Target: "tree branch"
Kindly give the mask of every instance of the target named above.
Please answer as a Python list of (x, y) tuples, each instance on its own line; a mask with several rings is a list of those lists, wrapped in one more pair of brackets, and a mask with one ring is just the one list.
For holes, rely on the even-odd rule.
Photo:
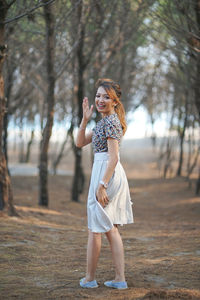
[[(0, 24), (7, 24), (18, 20), (24, 17), (25, 16), (29, 15), (39, 8), (50, 4), (54, 2), (56, 0), (50, 0), (45, 3), (43, 3), (43, 2), (37, 5), (29, 10), (28, 10), (25, 12), (19, 15), (9, 19), (7, 19), (3, 22), (0, 22)], [(16, 0), (13, 0), (9, 5), (9, 7), (13, 4)]]
[(74, 51), (79, 45), (80, 41), (78, 40), (77, 40), (72, 47), (70, 51), (63, 62), (62, 63), (61, 67), (60, 68), (57, 72), (56, 80), (60, 77), (66, 68), (66, 66), (70, 60), (71, 56), (74, 52)]
[(14, 3), (15, 1), (16, 3), (16, 0), (12, 0), (8, 5), (7, 3), (8, 7), (9, 9)]

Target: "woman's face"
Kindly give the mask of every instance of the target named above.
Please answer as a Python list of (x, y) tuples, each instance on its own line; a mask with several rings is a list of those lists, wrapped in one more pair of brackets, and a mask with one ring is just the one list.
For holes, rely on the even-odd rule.
[(115, 101), (109, 98), (109, 97), (106, 91), (103, 87), (100, 86), (97, 91), (95, 99), (95, 103), (96, 105), (97, 111), (101, 113), (103, 117), (111, 114), (115, 113), (114, 107), (115, 105)]

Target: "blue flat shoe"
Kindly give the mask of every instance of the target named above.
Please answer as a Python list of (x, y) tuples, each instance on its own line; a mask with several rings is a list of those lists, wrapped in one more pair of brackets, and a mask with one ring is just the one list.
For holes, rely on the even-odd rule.
[(80, 286), (83, 288), (97, 288), (98, 286), (97, 282), (96, 281), (96, 280), (91, 281), (84, 283), (85, 278), (82, 278), (80, 281)]
[(104, 285), (111, 288), (120, 289), (126, 289), (128, 288), (127, 283), (126, 281), (118, 282), (111, 281), (107, 281), (103, 283), (105, 284)]

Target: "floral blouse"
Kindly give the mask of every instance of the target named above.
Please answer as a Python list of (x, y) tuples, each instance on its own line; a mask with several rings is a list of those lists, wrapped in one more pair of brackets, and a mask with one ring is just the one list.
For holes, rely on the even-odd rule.
[(96, 125), (93, 129), (92, 144), (94, 153), (103, 152), (108, 152), (107, 138), (109, 137), (112, 138), (117, 139), (120, 145), (120, 141), (123, 135), (123, 132), (121, 124), (118, 118), (117, 112), (113, 114), (104, 117), (99, 121), (98, 121)]

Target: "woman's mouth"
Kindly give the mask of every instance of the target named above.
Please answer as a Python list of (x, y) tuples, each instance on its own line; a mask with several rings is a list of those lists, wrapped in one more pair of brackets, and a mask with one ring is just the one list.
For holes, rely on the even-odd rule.
[(97, 105), (97, 107), (101, 109), (106, 107), (104, 106), (106, 105)]

